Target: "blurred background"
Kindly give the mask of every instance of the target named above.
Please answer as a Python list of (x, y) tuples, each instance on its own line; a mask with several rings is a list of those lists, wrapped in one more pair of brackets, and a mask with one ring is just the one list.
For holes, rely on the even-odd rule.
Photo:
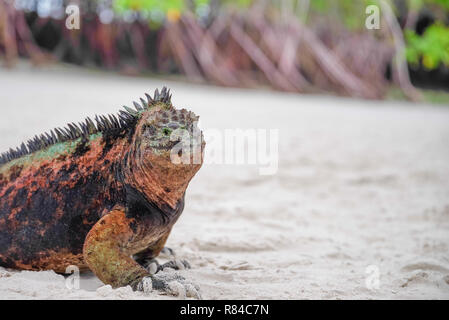
[[(303, 93), (344, 95), (372, 99), (396, 98), (417, 101), (449, 102), (449, 96), (443, 92), (449, 90), (449, 0), (219, 0), (33, 0), (0, 0), (0, 57), (4, 66), (14, 67), (18, 58), (30, 59), (34, 65), (63, 62), (90, 68), (113, 70), (129, 75), (168, 77), (199, 83), (209, 83), (222, 86), (253, 88), (268, 87), (276, 90)], [(79, 9), (79, 28), (67, 28), (66, 23), (74, 23), (66, 9), (69, 5), (77, 5)], [(373, 12), (366, 9), (373, 5), (379, 7), (378, 28), (368, 29), (366, 24)]]
[[(175, 226), (167, 244), (193, 267), (182, 275), (200, 286), (204, 298), (216, 299), (449, 299), (449, 20), (449, 0), (164, 0), (70, 0), (0, 0), (0, 151), (19, 145), (37, 133), (100, 114), (115, 112), (123, 105), (164, 85), (172, 89), (174, 106), (188, 108), (200, 116), (201, 126), (205, 130), (206, 154), (219, 159), (218, 163), (205, 163), (188, 187), (185, 211)], [(67, 291), (62, 277), (51, 272), (11, 273), (0, 269), (0, 298), (119, 298), (143, 298), (136, 293), (105, 288), (94, 276), (84, 276), (82, 290)], [(234, 165), (225, 163), (226, 129), (279, 129), (278, 145), (269, 151), (279, 160), (277, 173), (261, 177), (259, 167), (268, 167), (264, 156), (257, 158), (257, 164)], [(162, 298), (155, 292), (150, 298)]]

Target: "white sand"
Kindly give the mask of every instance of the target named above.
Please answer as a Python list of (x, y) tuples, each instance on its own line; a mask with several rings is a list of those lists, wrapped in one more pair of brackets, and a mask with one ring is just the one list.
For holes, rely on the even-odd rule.
[[(404, 103), (362, 101), (329, 97), (308, 97), (261, 91), (227, 89), (82, 71), (74, 68), (53, 67), (45, 70), (30, 70), (22, 66), (12, 71), (0, 69), (0, 150), (4, 150), (37, 133), (97, 113), (110, 113), (156, 87), (166, 84), (173, 89), (175, 106), (188, 107), (201, 116), (203, 128), (280, 128), (280, 165), (278, 173), (272, 176), (259, 176), (257, 166), (205, 165), (191, 183), (187, 193), (186, 208), (167, 244), (177, 251), (179, 257), (189, 260), (193, 268), (181, 274), (199, 285), (204, 298), (281, 299), (402, 299), (449, 299), (449, 108), (445, 106), (415, 105)], [(63, 277), (52, 272), (11, 272), (0, 268), (0, 298), (75, 298), (127, 299), (146, 297), (127, 288), (115, 290), (105, 287), (92, 274), (83, 275), (80, 290), (66, 290)], [(378, 290), (374, 285), (376, 270), (379, 274)], [(155, 293), (146, 298), (168, 298)]]

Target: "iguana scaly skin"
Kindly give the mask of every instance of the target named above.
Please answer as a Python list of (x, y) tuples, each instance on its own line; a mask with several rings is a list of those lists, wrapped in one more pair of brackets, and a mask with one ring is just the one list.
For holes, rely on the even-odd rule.
[[(53, 270), (64, 273), (68, 265), (77, 265), (81, 270), (89, 268), (105, 283), (117, 287), (130, 285), (136, 288), (144, 277), (150, 276), (149, 272), (131, 257), (154, 258), (160, 253), (174, 224), (184, 209), (184, 195), (188, 184), (202, 164), (204, 144), (200, 130), (200, 139), (190, 139), (190, 163), (173, 163), (171, 156), (172, 150), (181, 143), (179, 136), (172, 134), (178, 130), (197, 131), (196, 123), (199, 117), (184, 109), (178, 110), (173, 107), (169, 91), (164, 87), (160, 93), (157, 89), (153, 97), (147, 95), (147, 101), (141, 100), (141, 104), (134, 103), (137, 109), (126, 108), (118, 116), (96, 117), (95, 122), (88, 118), (81, 124), (70, 124), (64, 129), (55, 129), (48, 134), (38, 136), (19, 147), (0, 156), (0, 265), (4, 267), (31, 270)], [(176, 152), (182, 156), (182, 149)]]

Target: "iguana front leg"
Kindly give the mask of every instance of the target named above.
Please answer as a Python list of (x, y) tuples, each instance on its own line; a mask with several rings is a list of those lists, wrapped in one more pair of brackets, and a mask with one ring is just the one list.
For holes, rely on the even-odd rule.
[(128, 253), (124, 249), (126, 245), (132, 238), (134, 234), (131, 225), (135, 219), (126, 217), (124, 208), (116, 206), (113, 210), (104, 216), (95, 224), (86, 237), (84, 244), (83, 251), (84, 259), (89, 267), (103, 283), (108, 284), (115, 288), (130, 285), (135, 288), (140, 281), (145, 277), (150, 275), (148, 271), (132, 259)]
[[(115, 207), (113, 210), (101, 218), (92, 228), (86, 237), (83, 250), (84, 259), (89, 267), (103, 283), (108, 284), (115, 288), (129, 285), (135, 290), (139, 290), (147, 293), (155, 289), (163, 291), (169, 294), (200, 298), (199, 290), (196, 286), (177, 274), (168, 274), (160, 276), (153, 276), (143, 267), (132, 258), (126, 248), (135, 235), (132, 226), (136, 221), (132, 218), (126, 218), (124, 207)], [(163, 248), (166, 238), (160, 243)]]
[(161, 265), (155, 258), (161, 253), (165, 253), (175, 259), (175, 255), (173, 250), (164, 246), (170, 233), (170, 229), (166, 234), (144, 251), (140, 252), (134, 256), (135, 261), (137, 262), (152, 274), (154, 274), (166, 268), (171, 268), (177, 270), (190, 269), (190, 264), (185, 260), (171, 260)]

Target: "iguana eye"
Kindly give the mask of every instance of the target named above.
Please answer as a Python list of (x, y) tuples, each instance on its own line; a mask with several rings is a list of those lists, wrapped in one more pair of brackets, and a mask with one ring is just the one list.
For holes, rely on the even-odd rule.
[(171, 129), (169, 128), (163, 128), (162, 131), (165, 136), (167, 136), (171, 133)]

